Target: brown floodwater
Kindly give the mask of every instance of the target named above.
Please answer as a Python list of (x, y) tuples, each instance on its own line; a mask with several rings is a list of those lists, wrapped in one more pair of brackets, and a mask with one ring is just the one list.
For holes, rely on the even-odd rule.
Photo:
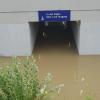
[[(74, 48), (68, 47), (68, 44), (64, 44), (62, 45), (61, 45), (53, 47), (48, 45), (44, 45), (43, 47), (36, 47), (33, 53), (35, 57), (37, 65), (39, 66), (39, 70), (40, 78), (44, 78), (44, 77), (48, 72), (53, 74), (52, 75), (54, 76), (52, 85), (53, 84), (55, 85), (63, 83), (65, 85), (60, 95), (55, 98), (54, 100), (85, 100), (84, 98), (87, 96), (91, 96), (95, 99), (93, 100), (100, 100), (100, 56), (79, 56), (76, 49), (75, 51)], [(10, 58), (0, 57), (0, 63), (2, 64), (6, 64), (10, 62)]]
[(53, 84), (58, 84), (62, 83), (65, 85), (60, 95), (54, 100), (87, 100), (85, 99), (87, 96), (91, 96), (93, 99), (94, 100), (100, 100), (100, 64), (100, 56), (79, 56), (76, 48), (73, 43), (69, 45), (68, 41), (67, 43), (66, 41), (62, 43), (60, 41), (59, 45), (54, 43), (48, 43), (47, 40), (36, 47), (34, 51), (34, 54), (37, 60), (37, 65), (38, 65), (40, 70), (40, 74), (42, 78), (49, 72), (53, 74), (54, 77)]
[[(74, 40), (73, 41), (65, 39), (64, 41), (57, 39), (55, 39), (49, 38), (49, 41), (47, 35), (44, 35), (44, 40), (43, 38), (39, 38), (42, 40), (37, 42), (34, 49), (33, 54), (36, 60), (37, 65), (39, 66), (39, 70), (40, 78), (43, 79), (47, 72), (48, 73), (52, 73), (53, 77), (54, 76), (52, 84), (56, 85), (59, 84), (63, 83), (65, 85), (61, 92), (62, 93), (53, 100), (87, 100), (85, 99), (87, 96), (91, 96), (93, 99), (94, 100), (100, 100), (100, 56), (79, 56), (75, 45)], [(0, 57), (0, 63), (2, 64), (6, 64), (10, 62), (10, 58)], [(24, 58), (23, 56), (22, 58)], [(88, 100), (90, 100), (89, 98)]]

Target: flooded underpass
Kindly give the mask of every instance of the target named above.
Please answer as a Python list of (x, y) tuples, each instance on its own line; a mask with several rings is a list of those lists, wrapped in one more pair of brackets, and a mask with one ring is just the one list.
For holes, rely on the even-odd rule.
[[(39, 73), (41, 80), (46, 74), (47, 73), (52, 73), (53, 77), (53, 82), (51, 83), (55, 85), (64, 83), (64, 87), (60, 94), (53, 100), (100, 100), (100, 66), (100, 56), (79, 56), (77, 50), (74, 38), (70, 25), (70, 23), (41, 23), (39, 27), (40, 27), (35, 46), (33, 53), (34, 56), (36, 60), (36, 62), (39, 67)], [(0, 57), (0, 64), (5, 63), (9, 63), (10, 59), (11, 58), (8, 58)]]
[(46, 49), (47, 47), (46, 51), (47, 49), (51, 49), (51, 51), (56, 49), (58, 51), (62, 49), (63, 50), (64, 50), (68, 51), (69, 49), (77, 51), (76, 50), (76, 46), (74, 37), (71, 27), (71, 22), (48, 22), (42, 23), (42, 21), (39, 25), (39, 31), (37, 37), (36, 43), (35, 45), (35, 49), (39, 47), (40, 48), (45, 50), (45, 47)]
[(71, 27), (70, 28), (70, 23), (41, 23), (41, 26), (39, 26), (43, 28), (39, 31), (38, 38), (36, 42), (34, 53), (37, 60), (37, 65), (39, 66), (41, 78), (43, 78), (48, 72), (52, 73), (54, 77), (53, 82), (55, 85), (58, 84), (62, 83), (65, 85), (64, 88), (59, 96), (55, 99), (53, 100), (100, 100), (100, 94), (99, 96), (100, 90), (100, 85), (99, 87), (100, 81), (100, 77), (99, 79), (100, 73), (100, 56), (79, 56), (77, 50), (74, 38)]

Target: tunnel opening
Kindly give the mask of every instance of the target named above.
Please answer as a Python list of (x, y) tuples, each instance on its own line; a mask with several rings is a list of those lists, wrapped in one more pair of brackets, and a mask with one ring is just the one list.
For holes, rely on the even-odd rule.
[(51, 48), (52, 50), (56, 48), (58, 50), (62, 48), (63, 49), (70, 50), (76, 52), (77, 52), (77, 49), (75, 37), (75, 32), (73, 32), (73, 27), (76, 22), (74, 21), (70, 21), (66, 22), (39, 22), (38, 25), (38, 31), (36, 40), (35, 45), (35, 46), (34, 50), (37, 50), (37, 48), (48, 49), (50, 50)]

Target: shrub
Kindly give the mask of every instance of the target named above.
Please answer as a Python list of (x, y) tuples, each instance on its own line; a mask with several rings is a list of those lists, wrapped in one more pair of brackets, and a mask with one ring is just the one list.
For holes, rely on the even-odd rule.
[(15, 57), (13, 59), (12, 57), (12, 61), (9, 65), (5, 66), (2, 66), (0, 69), (0, 100), (47, 100), (51, 99), (52, 96), (56, 93), (60, 94), (59, 93), (60, 91), (63, 86), (63, 84), (56, 86), (53, 88), (51, 88), (50, 83), (52, 80), (52, 76), (49, 72), (43, 81), (40, 81), (39, 78), (38, 67), (35, 63), (34, 58), (32, 57), (31, 61), (28, 57), (23, 60), (23, 61)]

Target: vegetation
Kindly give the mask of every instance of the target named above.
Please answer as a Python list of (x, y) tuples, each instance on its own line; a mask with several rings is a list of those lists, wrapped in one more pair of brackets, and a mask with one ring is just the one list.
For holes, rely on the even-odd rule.
[[(50, 82), (51, 82), (53, 77), (52, 76), (50, 73), (48, 73), (44, 80), (40, 81), (39, 79), (38, 66), (35, 64), (33, 56), (31, 60), (30, 61), (28, 57), (23, 60), (23, 61), (15, 57), (12, 60), (11, 64), (8, 64), (10, 65), (0, 67), (0, 100), (51, 100), (53, 95), (56, 93), (58, 93), (58, 95), (61, 89), (64, 85), (63, 84), (56, 86), (53, 88), (51, 88)], [(89, 100), (91, 99), (86, 99)]]
[(90, 96), (86, 96), (85, 100), (92, 100), (94, 99)]

